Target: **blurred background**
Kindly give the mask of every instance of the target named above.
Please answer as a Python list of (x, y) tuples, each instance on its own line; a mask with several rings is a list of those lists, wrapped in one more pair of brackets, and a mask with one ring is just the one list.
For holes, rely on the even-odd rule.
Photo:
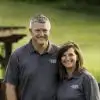
[[(84, 58), (84, 67), (85, 67), (94, 75), (98, 82), (100, 82), (100, 37), (100, 0), (0, 0), (0, 27), (3, 26), (24, 26), (27, 28), (23, 30), (17, 30), (17, 33), (22, 34), (26, 34), (27, 36), (12, 45), (12, 51), (27, 43), (31, 37), (30, 38), (30, 34), (28, 30), (29, 26), (29, 21), (31, 18), (33, 16), (37, 14), (42, 13), (48, 17), (51, 21), (52, 26), (50, 40), (55, 43), (55, 44), (60, 45), (70, 40), (74, 41), (77, 43), (78, 43), (82, 50)], [(3, 55), (4, 51), (5, 47), (4, 49), (1, 42), (0, 47), (0, 54)]]

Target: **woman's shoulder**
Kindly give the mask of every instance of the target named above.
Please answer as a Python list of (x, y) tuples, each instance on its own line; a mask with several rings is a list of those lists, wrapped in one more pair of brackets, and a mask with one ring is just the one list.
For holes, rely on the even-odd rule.
[(91, 74), (88, 70), (84, 70), (82, 73), (82, 77), (86, 80), (95, 80), (95, 78), (92, 73)]

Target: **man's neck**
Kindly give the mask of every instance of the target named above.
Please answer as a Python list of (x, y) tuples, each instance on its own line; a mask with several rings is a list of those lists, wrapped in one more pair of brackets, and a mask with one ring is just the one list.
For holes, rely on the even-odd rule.
[(34, 48), (38, 53), (43, 54), (47, 49), (49, 44), (48, 43), (48, 42), (44, 44), (40, 44), (40, 45), (33, 41), (32, 42), (32, 46), (33, 44)]

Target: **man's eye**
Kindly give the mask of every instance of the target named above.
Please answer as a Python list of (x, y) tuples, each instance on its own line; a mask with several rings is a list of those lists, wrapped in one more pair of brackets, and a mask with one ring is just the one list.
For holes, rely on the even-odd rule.
[(39, 32), (41, 31), (38, 29), (34, 31)]
[(49, 30), (44, 29), (37, 29), (34, 31), (38, 33), (41, 32), (45, 33)]
[(44, 34), (46, 32), (48, 31), (45, 29), (43, 29)]

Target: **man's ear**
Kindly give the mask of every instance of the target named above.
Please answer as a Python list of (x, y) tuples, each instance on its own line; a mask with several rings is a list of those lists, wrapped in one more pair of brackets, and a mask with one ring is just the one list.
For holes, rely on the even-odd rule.
[(32, 36), (32, 29), (29, 28), (29, 31)]
[(32, 33), (32, 29), (29, 28), (29, 32)]

